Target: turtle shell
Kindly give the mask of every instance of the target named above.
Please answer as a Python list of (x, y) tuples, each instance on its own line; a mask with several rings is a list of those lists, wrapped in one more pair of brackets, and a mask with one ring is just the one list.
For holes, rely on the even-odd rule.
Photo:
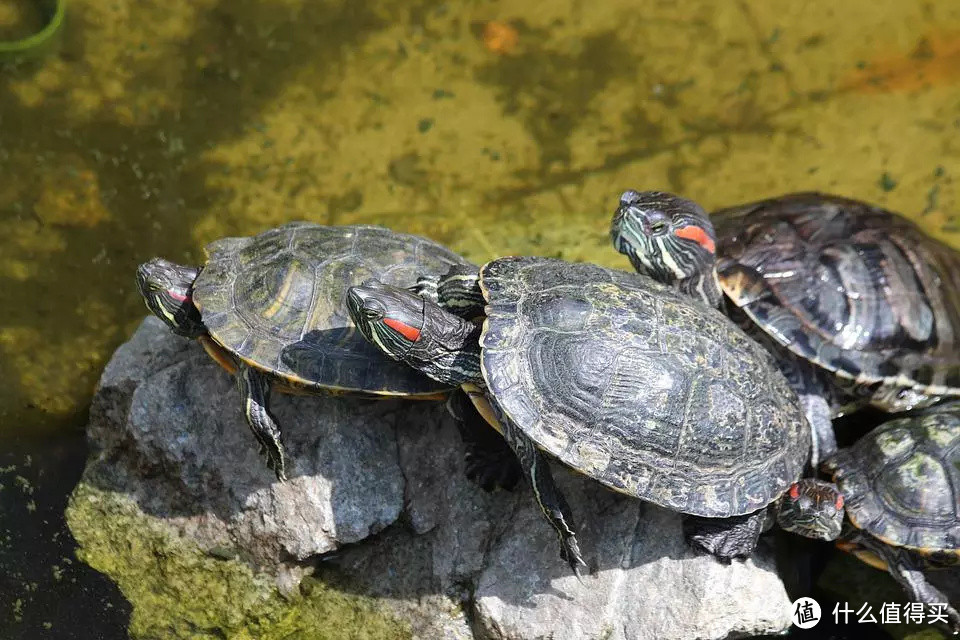
[[(896, 214), (858, 201), (816, 193), (799, 193), (722, 210), (711, 214), (717, 231), (718, 278), (727, 296), (767, 333), (792, 352), (832, 372), (852, 386), (879, 386), (910, 390), (925, 397), (960, 394), (960, 252), (926, 235), (915, 224)], [(894, 396), (884, 408), (899, 410), (924, 404), (908, 393), (900, 401)]]
[(949, 411), (933, 411), (884, 423), (860, 439), (851, 447), (839, 452), (823, 465), (831, 473), (844, 498), (848, 517), (852, 524), (888, 544), (930, 553), (947, 551), (960, 558), (960, 405)]
[(725, 517), (753, 512), (770, 503), (798, 478), (810, 451), (810, 432), (797, 399), (770, 356), (721, 313), (642, 275), (551, 259), (524, 257), (498, 259), (481, 268), (481, 285), (488, 303), (483, 335), (481, 365), (490, 396), (507, 416), (547, 453), (613, 489), (680, 512), (709, 517)]
[(252, 237), (220, 239), (206, 246), (208, 260), (195, 281), (192, 296), (212, 339), (237, 358), (290, 384), (293, 388), (320, 389), (380, 395), (434, 395), (448, 388), (389, 358), (357, 332), (346, 309), (345, 291), (371, 277), (402, 288), (415, 284), (418, 276), (425, 273), (444, 273), (454, 264), (468, 264), (463, 258), (434, 242), (418, 236), (397, 233), (379, 226), (324, 226), (303, 222), (284, 225)]

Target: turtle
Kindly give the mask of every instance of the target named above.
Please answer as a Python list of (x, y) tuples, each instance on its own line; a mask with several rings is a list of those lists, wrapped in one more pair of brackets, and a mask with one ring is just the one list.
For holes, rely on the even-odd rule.
[(944, 397), (960, 395), (960, 252), (923, 233), (916, 225), (895, 213), (855, 200), (819, 193), (797, 193), (716, 211), (711, 218), (697, 203), (670, 193), (628, 190), (622, 194), (611, 224), (611, 236), (616, 249), (628, 256), (635, 269), (709, 304), (723, 308), (755, 338), (773, 350), (803, 402), (816, 437), (814, 465), (837, 449), (830, 420), (868, 403), (891, 413), (927, 406)]
[(344, 303), (345, 288), (374, 276), (397, 286), (414, 286), (419, 274), (471, 263), (433, 240), (372, 225), (327, 226), (306, 222), (292, 222), (249, 237), (233, 237), (216, 240), (206, 246), (207, 262), (199, 267), (179, 265), (157, 257), (138, 267), (137, 284), (148, 308), (178, 335), (198, 339), (211, 357), (236, 376), (246, 419), (278, 480), (286, 479), (286, 468), (280, 430), (268, 407), (271, 387), (283, 392), (302, 394), (344, 394), (375, 398), (443, 399), (452, 388), (390, 360), (356, 333)]
[(948, 598), (925, 578), (924, 570), (943, 568), (960, 569), (960, 403), (955, 402), (884, 422), (848, 448), (840, 450), (821, 465), (833, 478), (833, 484), (812, 478), (800, 479), (783, 497), (776, 519), (782, 528), (810, 538), (837, 541), (837, 546), (873, 566), (888, 571), (908, 592), (910, 601), (942, 606), (953, 632), (960, 633), (960, 613), (950, 605)]
[[(809, 455), (811, 435), (798, 400), (769, 354), (720, 312), (647, 277), (588, 264), (528, 256), (508, 256), (488, 262), (471, 276), (464, 267), (455, 267), (439, 282), (437, 300), (373, 280), (347, 290), (350, 314), (362, 334), (384, 352), (446, 385), (462, 385), (488, 422), (502, 434), (531, 485), (539, 507), (559, 537), (560, 555), (578, 576), (583, 562), (569, 505), (552, 479), (548, 456), (611, 489), (684, 514), (685, 537), (692, 546), (725, 561), (751, 554), (765, 520), (765, 510), (799, 477)], [(471, 321), (480, 309), (485, 309), (483, 323)]]

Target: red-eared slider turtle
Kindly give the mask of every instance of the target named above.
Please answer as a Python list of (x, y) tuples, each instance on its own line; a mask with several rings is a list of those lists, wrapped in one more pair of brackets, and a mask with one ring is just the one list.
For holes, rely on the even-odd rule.
[[(878, 427), (825, 462), (823, 467), (833, 475), (835, 485), (811, 479), (801, 480), (784, 495), (777, 520), (782, 527), (808, 537), (829, 540), (838, 539), (838, 546), (852, 553), (872, 566), (889, 571), (908, 592), (910, 601), (935, 605), (942, 609), (955, 633), (960, 632), (960, 613), (949, 605), (947, 597), (928, 581), (922, 572), (927, 569), (952, 567), (955, 572), (960, 568), (960, 402), (951, 406), (928, 409), (917, 415), (893, 420)], [(848, 519), (841, 529), (844, 508)]]
[(637, 270), (717, 307), (726, 293), (732, 316), (763, 330), (749, 332), (757, 339), (771, 345), (805, 404), (824, 458), (835, 448), (829, 417), (841, 414), (844, 405), (866, 400), (885, 410), (898, 411), (929, 405), (943, 396), (960, 395), (960, 253), (923, 233), (916, 225), (895, 214), (854, 200), (814, 193), (794, 194), (715, 212), (716, 233), (709, 215), (698, 204), (668, 193), (628, 191), (622, 194), (610, 232), (616, 248), (628, 256)]
[[(509, 257), (492, 261), (473, 274), (472, 288), (464, 268), (455, 268), (438, 288), (439, 303), (375, 281), (348, 290), (348, 306), (361, 333), (387, 353), (447, 385), (463, 384), (481, 401), (476, 407), (501, 431), (533, 487), (540, 508), (561, 539), (561, 556), (577, 571), (581, 558), (567, 503), (553, 482), (544, 453), (617, 491), (686, 514), (687, 540), (723, 559), (750, 554), (764, 521), (765, 509), (799, 477), (809, 454), (810, 433), (797, 399), (771, 357), (723, 314), (642, 275), (543, 258)], [(486, 317), (482, 325), (469, 320), (486, 302)], [(444, 299), (452, 290), (471, 299)]]
[(464, 259), (431, 240), (374, 226), (324, 226), (298, 221), (253, 236), (218, 240), (206, 246), (208, 262), (200, 268), (177, 265), (158, 257), (138, 267), (137, 283), (149, 309), (180, 335), (199, 339), (212, 358), (236, 375), (247, 421), (278, 478), (285, 479), (285, 465), (279, 428), (268, 409), (270, 389), (298, 393), (346, 393), (370, 396), (442, 397), (450, 388), (387, 358), (355, 332), (344, 302), (346, 287), (374, 277), (398, 286), (414, 286), (418, 275), (468, 263)]

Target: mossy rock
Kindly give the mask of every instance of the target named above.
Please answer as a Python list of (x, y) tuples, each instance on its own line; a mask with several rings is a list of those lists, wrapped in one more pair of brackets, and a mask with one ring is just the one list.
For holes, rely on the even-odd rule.
[(176, 538), (165, 529), (161, 519), (143, 513), (130, 497), (82, 482), (73, 493), (67, 512), (68, 523), (80, 546), (78, 557), (116, 582), (133, 607), (129, 631), (132, 638), (145, 639), (174, 637), (188, 639), (282, 639), (365, 640), (409, 638), (412, 634), (406, 624), (378, 611), (376, 599), (336, 591), (317, 579), (308, 579), (298, 595), (282, 596), (272, 578), (235, 559), (224, 559), (227, 554), (206, 554), (187, 538)]

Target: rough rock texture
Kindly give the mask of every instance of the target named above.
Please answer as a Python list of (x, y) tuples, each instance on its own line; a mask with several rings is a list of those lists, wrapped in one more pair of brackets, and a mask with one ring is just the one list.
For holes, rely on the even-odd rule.
[[(233, 380), (194, 343), (171, 335), (157, 319), (147, 319), (127, 344), (120, 348), (103, 373), (87, 431), (97, 455), (89, 474), (100, 484), (132, 490), (144, 511), (170, 517), (170, 523), (206, 547), (233, 546), (262, 565), (274, 565), (283, 560), (301, 560), (361, 540), (396, 521), (403, 508), (404, 479), (398, 463), (395, 432), (399, 403), (274, 395), (271, 408), (281, 426), (291, 462), (288, 483), (277, 483), (267, 469), (246, 424)], [(443, 417), (440, 406), (427, 406), (427, 412), (435, 421)]]
[(525, 486), (514, 493), (486, 494), (463, 478), (459, 437), (440, 403), (384, 401), (274, 395), (271, 407), (282, 427), (291, 462), (290, 481), (279, 485), (258, 455), (242, 415), (234, 383), (196, 344), (171, 335), (160, 322), (149, 317), (106, 367), (91, 414), (89, 434), (93, 449), (83, 483), (132, 495), (144, 512), (163, 517), (171, 529), (212, 554), (237, 553), (290, 589), (311, 564), (319, 577), (347, 590), (373, 595), (409, 622), (416, 636), (460, 638), (710, 638), (778, 632), (789, 626), (789, 601), (765, 547), (751, 560), (726, 566), (684, 547), (678, 515), (612, 493), (579, 476), (557, 468), (556, 475), (576, 515), (589, 572), (580, 583), (558, 558), (557, 542)]

